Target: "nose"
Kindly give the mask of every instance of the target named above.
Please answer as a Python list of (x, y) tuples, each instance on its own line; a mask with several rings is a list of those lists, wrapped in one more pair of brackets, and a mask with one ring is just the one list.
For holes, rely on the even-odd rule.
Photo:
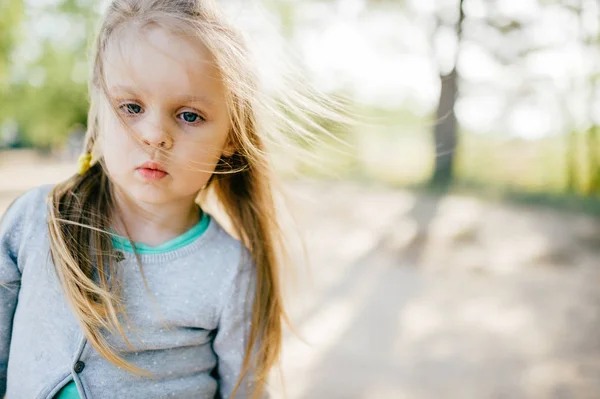
[(148, 118), (147, 123), (143, 125), (139, 136), (145, 145), (153, 148), (157, 148), (165, 150), (172, 148), (173, 144), (173, 139), (170, 133), (170, 128), (168, 124), (168, 120), (159, 116), (152, 118)]

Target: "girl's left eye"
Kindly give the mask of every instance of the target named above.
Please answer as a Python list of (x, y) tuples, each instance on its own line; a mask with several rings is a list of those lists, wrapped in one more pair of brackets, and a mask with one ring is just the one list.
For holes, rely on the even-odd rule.
[(187, 111), (179, 114), (178, 117), (188, 123), (195, 123), (199, 120), (204, 120), (204, 118), (198, 114), (194, 112), (192, 112)]
[(125, 112), (127, 114), (133, 115), (141, 113), (143, 110), (141, 106), (137, 104), (133, 103), (126, 103), (119, 106), (119, 108)]

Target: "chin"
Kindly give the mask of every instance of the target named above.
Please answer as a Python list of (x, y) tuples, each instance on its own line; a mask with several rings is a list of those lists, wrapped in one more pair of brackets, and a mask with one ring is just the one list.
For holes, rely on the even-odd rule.
[(169, 194), (165, 191), (152, 186), (146, 186), (144, 187), (137, 187), (131, 190), (128, 190), (128, 193), (131, 198), (137, 202), (155, 205), (165, 204), (173, 200)]
[(159, 187), (151, 185), (140, 184), (136, 182), (126, 184), (118, 184), (118, 189), (123, 194), (125, 198), (136, 203), (143, 204), (159, 205), (161, 204), (168, 203), (171, 199), (169, 193), (169, 191)]

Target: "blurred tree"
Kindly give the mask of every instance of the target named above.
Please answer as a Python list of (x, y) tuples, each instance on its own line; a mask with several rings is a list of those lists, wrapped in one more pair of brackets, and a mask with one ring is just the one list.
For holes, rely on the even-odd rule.
[(24, 32), (23, 39), (19, 43), (12, 42), (12, 53), (17, 55), (8, 58), (4, 95), (0, 99), (0, 123), (8, 119), (17, 121), (24, 142), (48, 150), (63, 142), (70, 129), (74, 124), (86, 122), (87, 106), (87, 57), (88, 40), (98, 17), (91, 1), (62, 0), (57, 2), (27, 7), (26, 20), (18, 18), (18, 11), (13, 11), (13, 17), (8, 16), (7, 31), (11, 37), (21, 30), (24, 21), (30, 26), (48, 25), (58, 27), (50, 30), (39, 29)]
[[(600, 149), (600, 144), (598, 140), (598, 136), (600, 128), (594, 115), (594, 105), (596, 100), (600, 98), (600, 63), (598, 49), (600, 42), (600, 31), (598, 22), (600, 19), (600, 7), (595, 0), (584, 1), (580, 1), (579, 20), (581, 27), (582, 39), (587, 52), (593, 55), (595, 51), (596, 58), (590, 57), (594, 63), (593, 65), (594, 71), (589, 78), (589, 96), (587, 102), (587, 115), (590, 125), (586, 132), (586, 137), (588, 172), (587, 194), (590, 196), (600, 194), (600, 164), (598, 158), (598, 152)], [(592, 24), (587, 24), (586, 21), (597, 21)]]
[(297, 6), (296, 2), (276, 0), (264, 0), (264, 4), (278, 16), (280, 23), (281, 32), (284, 38), (289, 41), (293, 41), (296, 31), (297, 25), (295, 17), (297, 13), (296, 6)]
[[(566, 176), (566, 188), (569, 193), (577, 193), (580, 188), (580, 175), (578, 167), (579, 147), (579, 131), (574, 130), (565, 135), (566, 144), (565, 147), (565, 158), (567, 167)], [(570, 11), (577, 15), (578, 27), (577, 25), (579, 39), (583, 42), (585, 42), (585, 30), (583, 24), (583, 1), (579, 0), (577, 4), (570, 4), (566, 6)], [(565, 99), (565, 109), (568, 109), (567, 99)], [(578, 85), (572, 84), (572, 89)]]
[[(11, 57), (15, 49), (19, 43), (20, 31), (22, 28), (22, 21), (24, 17), (24, 9), (23, 0), (3, 0), (0, 4), (0, 37), (0, 104), (4, 104), (7, 102), (10, 73), (10, 67)], [(6, 118), (6, 107), (0, 107), (0, 121)]]
[[(440, 75), (441, 85), (441, 90), (436, 115), (436, 124), (434, 130), (435, 156), (434, 171), (430, 183), (436, 186), (446, 187), (451, 184), (453, 177), (453, 169), (458, 140), (457, 127), (457, 122), (455, 112), (455, 105), (458, 94), (458, 75), (456, 66), (458, 54), (457, 50), (454, 64), (450, 72), (446, 75)], [(462, 38), (462, 27), (464, 20), (464, 0), (460, 0), (458, 5), (459, 9), (459, 18), (456, 25), (457, 43), (457, 49), (459, 48)]]
[[(572, 83), (571, 89), (575, 95), (585, 98), (586, 105), (583, 111), (583, 119), (572, 132), (566, 135), (565, 156), (567, 164), (567, 190), (572, 193), (585, 194), (589, 196), (597, 194), (600, 187), (600, 167), (598, 157), (598, 127), (594, 119), (594, 111), (595, 101), (598, 96), (598, 86), (600, 80), (598, 44), (600, 40), (600, 31), (598, 27), (598, 21), (600, 17), (598, 10), (598, 4), (593, 0), (580, 0), (563, 6), (577, 17), (577, 40), (582, 47), (587, 59), (593, 64), (593, 72), (571, 77)], [(589, 21), (597, 21), (590, 25)]]
[[(590, 153), (588, 147), (594, 140), (594, 130), (587, 132), (588, 139), (583, 149), (581, 122), (577, 108), (578, 97), (584, 92), (579, 81), (581, 62), (577, 57), (568, 57), (546, 68), (538, 67), (541, 59), (556, 59), (557, 54), (575, 54), (583, 41), (583, 37), (575, 37), (572, 29), (554, 37), (543, 34), (548, 22), (570, 21), (569, 27), (574, 27), (572, 21), (582, 14), (581, 0), (566, 2), (551, 0), (531, 2), (521, 7), (507, 0), (500, 0), (495, 2), (467, 1), (467, 6), (474, 4), (478, 17), (468, 21), (463, 40), (468, 40), (470, 47), (475, 45), (497, 62), (498, 69), (508, 77), (517, 77), (522, 83), (512, 85), (504, 83), (501, 79), (489, 82), (495, 96), (503, 98), (502, 112), (498, 112), (494, 131), (499, 134), (515, 128), (507, 123), (515, 113), (527, 114), (529, 110), (554, 105), (562, 114), (555, 119), (564, 124), (563, 131), (558, 132), (561, 136), (563, 153), (560, 161), (552, 160), (552, 164), (561, 166), (547, 169), (546, 175), (538, 179), (537, 184), (541, 185), (558, 180), (565, 190), (581, 193), (585, 185), (582, 161), (582, 154), (588, 149), (590, 163), (594, 163), (595, 153)], [(466, 79), (462, 79), (461, 86), (464, 95), (482, 90), (481, 81), (476, 82), (477, 88)], [(544, 128), (532, 122), (531, 130), (523, 133), (535, 136), (549, 132), (538, 132)], [(592, 44), (586, 51), (586, 57), (597, 51)], [(538, 146), (538, 159), (544, 159), (543, 146)], [(522, 12), (529, 7), (530, 13)], [(588, 0), (589, 5), (597, 0)]]
[(596, 195), (600, 193), (600, 165), (598, 159), (598, 153), (599, 147), (598, 134), (600, 129), (598, 125), (594, 124), (588, 129), (587, 136), (588, 164), (590, 173), (587, 194), (590, 195)]
[(577, 140), (578, 136), (576, 132), (570, 132), (565, 135), (565, 146), (566, 172), (566, 190), (571, 193), (576, 193), (578, 186), (578, 170), (577, 166), (578, 144)]

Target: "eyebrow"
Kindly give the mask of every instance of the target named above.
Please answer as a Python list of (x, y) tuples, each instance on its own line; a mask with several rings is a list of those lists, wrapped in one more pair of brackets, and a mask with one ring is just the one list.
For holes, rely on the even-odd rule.
[(212, 100), (207, 97), (203, 95), (185, 95), (178, 98), (179, 101), (184, 102), (199, 103), (203, 103), (211, 107), (215, 107), (215, 103)]
[[(202, 103), (214, 108), (215, 104), (213, 100), (204, 95), (200, 95), (196, 94), (194, 95), (190, 94), (186, 94), (181, 96), (176, 99), (178, 102), (195, 103)], [(116, 85), (109, 88), (110, 91), (123, 91), (133, 95), (137, 95), (137, 93), (132, 87), (123, 85)]]

